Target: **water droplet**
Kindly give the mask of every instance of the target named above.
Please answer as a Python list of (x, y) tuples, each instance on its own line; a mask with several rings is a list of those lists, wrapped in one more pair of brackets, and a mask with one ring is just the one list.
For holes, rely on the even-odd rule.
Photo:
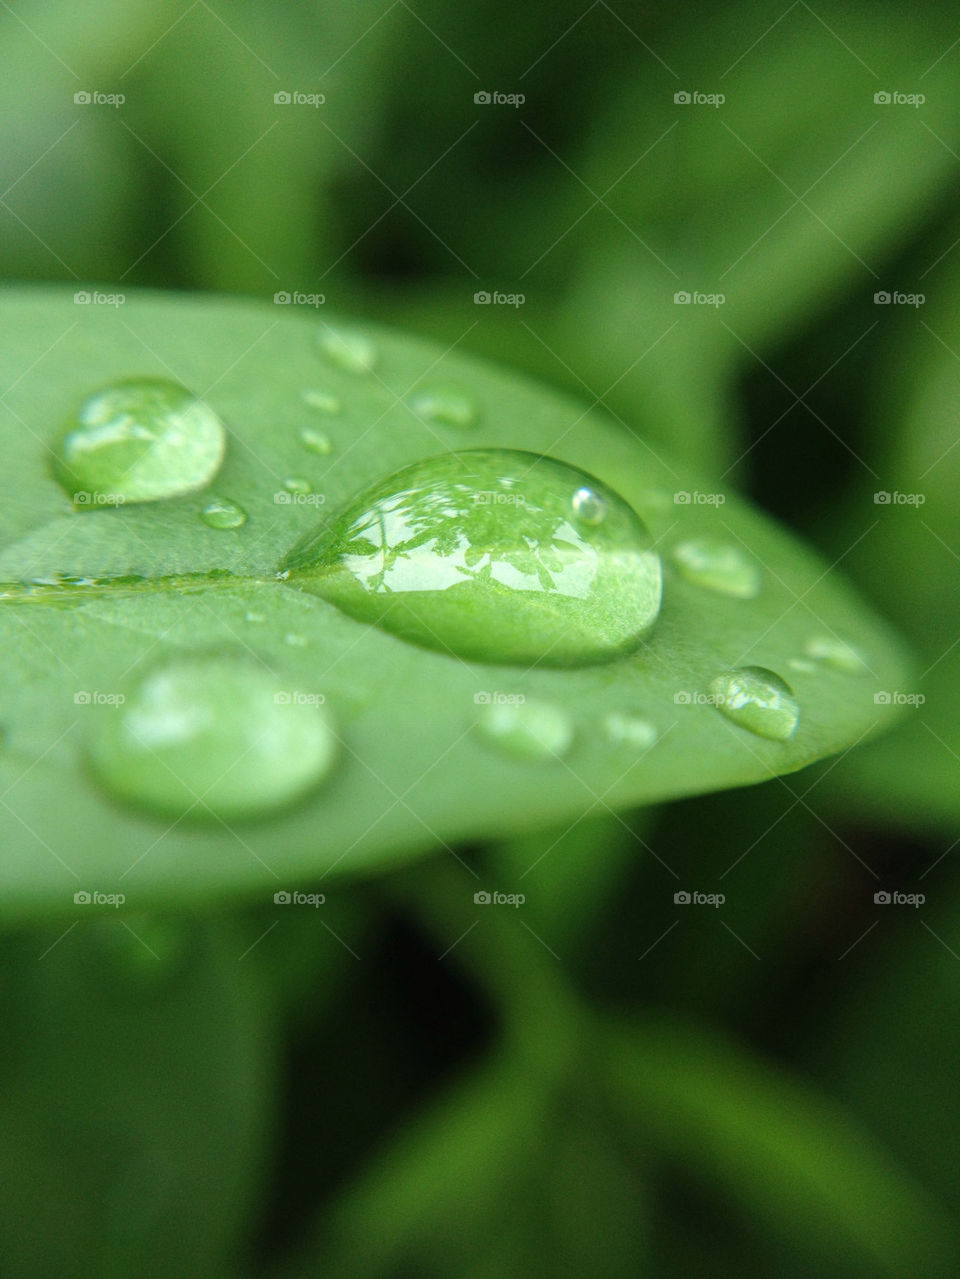
[(236, 503), (228, 499), (214, 498), (200, 510), (200, 517), (209, 527), (220, 530), (226, 530), (238, 528), (246, 522), (247, 515), (243, 508)]
[(252, 623), (261, 623), (265, 621), (265, 615), (260, 612), (250, 610), (245, 615), (245, 621)]
[(471, 398), (463, 391), (451, 387), (420, 390), (411, 401), (412, 410), (420, 417), (443, 426), (466, 428), (472, 426), (477, 419), (477, 409)]
[(528, 699), (522, 703), (494, 703), (483, 706), (477, 722), (477, 730), (484, 740), (501, 752), (514, 758), (530, 760), (542, 760), (561, 757), (567, 753), (573, 741), (574, 732), (571, 720), (563, 710), (553, 704)]
[(333, 394), (320, 390), (307, 388), (301, 392), (301, 400), (305, 405), (331, 415), (339, 413), (341, 408), (341, 401)]
[(305, 495), (311, 493), (311, 484), (305, 477), (288, 477), (282, 481), (282, 487), (289, 493), (294, 494)]
[(574, 514), (579, 521), (587, 525), (597, 525), (602, 522), (606, 514), (605, 504), (601, 496), (595, 491), (588, 487), (580, 487), (574, 493), (571, 502)]
[[(659, 614), (662, 586), (661, 565), (644, 524), (622, 497), (585, 473), (553, 459), (512, 450), (475, 450), (432, 457), (401, 470), (366, 491), (332, 524), (303, 539), (280, 566), (292, 583), (337, 605), (348, 614), (425, 647), (477, 661), (572, 666), (609, 660), (636, 648)], [(572, 515), (572, 496), (584, 486), (603, 501), (607, 513), (600, 526), (585, 525)]]
[(319, 455), (327, 455), (331, 453), (333, 446), (329, 436), (313, 427), (303, 427), (299, 433), (299, 438), (302, 445), (310, 451)]
[(138, 379), (114, 383), (89, 396), (80, 407), (59, 444), (56, 456), (56, 476), (78, 506), (89, 509), (176, 497), (206, 485), (218, 471), (226, 449), (226, 435), (223, 425), (211, 408), (177, 383), (152, 379)]
[(861, 674), (869, 669), (863, 655), (853, 646), (835, 638), (826, 636), (808, 638), (804, 646), (804, 654), (818, 663), (846, 673)]
[(672, 550), (672, 557), (683, 577), (693, 583), (732, 597), (747, 599), (755, 597), (762, 587), (759, 567), (738, 546), (709, 539), (694, 539), (679, 544)]
[(199, 820), (251, 817), (285, 806), (314, 787), (331, 770), (338, 743), (330, 720), (323, 709), (285, 687), (283, 680), (245, 657), (220, 654), (177, 657), (149, 673), (118, 708), (104, 708), (89, 752), (94, 772), (113, 793), (132, 804), (160, 814)]
[(305, 647), (308, 642), (307, 637), (299, 633), (287, 632), (284, 638), (286, 644), (296, 647)]
[(744, 667), (723, 673), (710, 683), (710, 693), (718, 709), (731, 721), (762, 737), (774, 740), (785, 740), (792, 736), (799, 720), (799, 707), (789, 686), (776, 673), (761, 667)]
[(334, 329), (326, 327), (319, 332), (318, 339), (321, 350), (336, 366), (345, 371), (356, 374), (369, 373), (377, 364), (377, 350), (372, 340), (365, 335), (355, 330)]
[(808, 674), (815, 673), (817, 669), (816, 665), (812, 662), (805, 659), (795, 658), (788, 658), (787, 663), (789, 668), (799, 673)]
[(631, 713), (612, 712), (605, 716), (603, 723), (603, 730), (607, 739), (612, 745), (628, 747), (637, 750), (645, 750), (654, 744), (658, 736), (657, 728), (647, 720)]

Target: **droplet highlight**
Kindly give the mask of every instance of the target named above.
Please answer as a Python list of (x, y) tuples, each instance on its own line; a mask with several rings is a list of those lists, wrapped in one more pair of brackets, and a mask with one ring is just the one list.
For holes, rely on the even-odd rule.
[(322, 456), (329, 455), (334, 447), (328, 435), (312, 427), (303, 427), (299, 433), (299, 439), (302, 446), (312, 453)]
[(841, 640), (828, 636), (815, 636), (807, 640), (804, 646), (805, 655), (820, 665), (851, 674), (864, 674), (869, 669), (863, 655), (853, 646)]
[(297, 476), (285, 478), (282, 482), (282, 486), (285, 491), (294, 495), (306, 495), (311, 493), (312, 488), (309, 480), (304, 477)]
[(761, 575), (759, 566), (735, 545), (705, 538), (685, 541), (674, 547), (671, 556), (681, 575), (691, 583), (734, 598), (749, 599), (757, 596), (761, 588)]
[(211, 528), (219, 530), (229, 530), (241, 527), (247, 521), (247, 512), (240, 506), (231, 500), (216, 498), (207, 503), (199, 512), (201, 520)]
[(411, 400), (411, 408), (417, 416), (435, 424), (463, 429), (471, 427), (477, 421), (478, 415), (476, 404), (464, 391), (451, 387), (440, 387), (418, 391)]
[[(646, 527), (625, 500), (594, 477), (554, 459), (517, 451), (492, 449), (449, 453), (408, 466), (360, 495), (334, 523), (303, 539), (280, 566), (290, 584), (329, 600), (350, 615), (412, 642), (450, 655), (489, 663), (535, 663), (563, 667), (607, 661), (634, 650), (658, 618), (662, 592), (662, 568)], [(604, 518), (595, 525), (576, 518), (573, 506), (574, 495), (585, 487), (605, 506)]]
[(310, 791), (330, 772), (337, 754), (337, 738), (330, 717), (314, 698), (294, 692), (285, 682), (247, 657), (219, 654), (175, 658), (151, 672), (128, 694), (122, 706), (103, 711), (89, 750), (91, 767), (103, 785), (120, 799), (149, 812), (193, 821), (250, 818), (281, 808)]
[(787, 740), (794, 734), (799, 718), (799, 706), (789, 685), (777, 674), (765, 668), (750, 666), (727, 671), (715, 678), (709, 686), (710, 698), (719, 711), (731, 721), (757, 735), (772, 740)]
[(56, 449), (55, 468), (57, 478), (79, 508), (90, 509), (173, 498), (206, 486), (218, 472), (226, 450), (226, 431), (213, 409), (177, 383), (155, 379), (136, 379), (114, 383), (90, 395), (77, 410)]
[(306, 405), (323, 413), (333, 415), (339, 413), (341, 409), (341, 402), (339, 398), (331, 393), (316, 389), (308, 388), (301, 391), (301, 401)]
[(621, 712), (611, 712), (604, 717), (602, 724), (604, 736), (611, 745), (640, 751), (648, 749), (655, 743), (659, 735), (655, 726), (649, 721), (638, 715)]
[(574, 736), (573, 724), (566, 712), (551, 703), (528, 699), (521, 703), (495, 703), (482, 706), (475, 728), (485, 743), (501, 753), (515, 759), (537, 761), (560, 758), (569, 752)]
[(321, 351), (333, 364), (342, 370), (354, 374), (367, 374), (375, 368), (377, 361), (377, 349), (372, 340), (357, 330), (325, 328), (319, 332), (318, 341)]

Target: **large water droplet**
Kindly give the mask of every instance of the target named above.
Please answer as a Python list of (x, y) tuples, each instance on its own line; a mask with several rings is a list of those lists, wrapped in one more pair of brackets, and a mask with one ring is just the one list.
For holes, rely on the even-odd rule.
[(313, 698), (284, 687), (281, 679), (245, 657), (219, 654), (178, 657), (149, 673), (119, 708), (104, 708), (89, 753), (95, 773), (114, 794), (139, 807), (165, 815), (201, 820), (252, 817), (284, 806), (313, 788), (331, 769), (338, 745), (330, 719)]
[(236, 503), (228, 499), (214, 498), (200, 510), (200, 517), (209, 527), (220, 530), (226, 530), (238, 528), (246, 522), (247, 515), (243, 508)]
[(705, 538), (685, 541), (673, 548), (672, 557), (683, 577), (693, 583), (732, 597), (746, 599), (756, 597), (762, 584), (759, 567), (738, 546)]
[(543, 760), (564, 756), (570, 748), (574, 734), (573, 724), (567, 714), (560, 708), (549, 703), (529, 699), (521, 703), (499, 703), (487, 704), (482, 708), (477, 723), (477, 730), (486, 742), (499, 751), (514, 758), (529, 760)]
[(331, 454), (333, 446), (329, 436), (313, 427), (303, 427), (299, 433), (299, 438), (303, 447), (316, 454), (323, 456)]
[(466, 428), (474, 424), (477, 418), (477, 409), (472, 399), (463, 391), (450, 387), (419, 390), (411, 401), (411, 407), (418, 416), (439, 425)]
[(765, 668), (748, 666), (723, 673), (711, 682), (709, 690), (715, 705), (731, 721), (762, 737), (775, 740), (785, 740), (792, 736), (799, 719), (799, 707), (789, 686), (775, 673)]
[[(591, 476), (553, 459), (511, 450), (474, 450), (428, 458), (389, 477), (361, 495), (334, 523), (299, 542), (281, 567), (292, 583), (332, 602), (348, 614), (426, 647), (477, 661), (572, 666), (608, 660), (634, 649), (659, 615), (662, 588), (661, 565), (644, 524), (623, 498)], [(573, 499), (585, 487), (605, 507), (599, 525), (576, 518)]]
[(372, 371), (377, 362), (377, 350), (371, 339), (358, 331), (325, 327), (319, 332), (318, 339), (320, 348), (330, 361), (342, 370), (356, 374), (363, 374)]
[(635, 714), (619, 712), (611, 712), (604, 717), (603, 724), (604, 735), (612, 745), (638, 750), (645, 750), (654, 744), (658, 736), (657, 728), (649, 721)]
[(807, 640), (804, 646), (806, 656), (821, 664), (846, 673), (863, 674), (869, 669), (863, 655), (851, 645), (829, 636), (817, 636)]
[(56, 477), (78, 505), (92, 509), (103, 506), (152, 501), (175, 497), (206, 485), (218, 471), (225, 453), (226, 435), (223, 425), (211, 408), (177, 383), (150, 378), (117, 382), (89, 396), (80, 407), (59, 444), (56, 455)]

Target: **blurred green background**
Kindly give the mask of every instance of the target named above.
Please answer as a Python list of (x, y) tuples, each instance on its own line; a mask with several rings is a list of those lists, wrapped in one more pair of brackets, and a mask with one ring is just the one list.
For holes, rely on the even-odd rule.
[[(528, 894), (522, 918), (499, 911), (472, 928), (463, 873), (450, 858), (335, 890), (323, 921), (247, 912), (136, 921), (151, 951), (109, 919), (0, 936), (3, 1019), (0, 1264), (8, 1275), (514, 1276), (957, 1274), (960, 1008), (960, 629), (960, 396), (960, 38), (953, 4), (715, 4), (669, 7), (563, 0), (554, 3), (220, 0), (1, 3), (0, 277), (108, 289), (214, 290), (258, 297), (323, 292), (328, 309), (375, 318), (502, 361), (605, 406), (630, 430), (728, 479), (838, 565), (917, 648), (926, 704), (895, 733), (838, 759), (769, 784), (459, 851), (503, 890)], [(691, 888), (727, 896), (722, 912), (676, 908), (667, 861)], [(920, 908), (875, 902), (875, 892), (924, 894)], [(524, 296), (520, 304), (474, 302), (491, 292)], [(878, 491), (924, 499), (877, 504)]]

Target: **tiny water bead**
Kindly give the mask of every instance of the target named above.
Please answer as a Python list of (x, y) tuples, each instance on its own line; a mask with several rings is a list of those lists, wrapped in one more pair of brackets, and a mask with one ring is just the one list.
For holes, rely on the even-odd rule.
[(191, 492), (208, 484), (220, 468), (226, 450), (226, 432), (217, 414), (207, 405), (178, 383), (154, 379), (135, 379), (115, 383), (89, 395), (71, 419), (55, 453), (55, 476), (77, 505), (86, 509), (167, 499)]
[(204, 654), (175, 658), (149, 672), (121, 706), (101, 715), (89, 752), (94, 773), (111, 793), (134, 806), (162, 815), (199, 821), (253, 817), (285, 806), (314, 788), (330, 771), (337, 753), (337, 737), (326, 710), (284, 687), (284, 681), (244, 655)]
[(573, 513), (580, 522), (587, 525), (599, 525), (606, 516), (606, 508), (602, 498), (596, 491), (587, 487), (580, 487), (574, 493), (571, 502)]
[(867, 672), (869, 668), (862, 654), (853, 646), (838, 639), (827, 636), (816, 636), (807, 640), (804, 646), (805, 655), (817, 663), (845, 673), (860, 674)]
[(781, 677), (766, 668), (749, 666), (724, 672), (710, 683), (709, 690), (714, 704), (721, 713), (733, 722), (759, 736), (773, 740), (786, 740), (794, 734), (799, 718), (799, 707), (789, 686)]
[(347, 372), (355, 374), (365, 374), (371, 372), (377, 364), (377, 349), (371, 339), (357, 330), (339, 329), (324, 327), (319, 331), (318, 340), (321, 351), (337, 367)]
[(228, 499), (215, 498), (206, 504), (199, 513), (203, 522), (213, 529), (224, 530), (235, 529), (242, 526), (247, 520), (247, 512), (236, 503)]
[(294, 495), (306, 495), (311, 493), (312, 487), (309, 480), (304, 477), (297, 476), (285, 478), (282, 482), (282, 486), (285, 491)]
[[(334, 522), (300, 541), (281, 566), (282, 580), (332, 602), (349, 615), (427, 648), (481, 662), (575, 666), (611, 660), (636, 648), (659, 616), (662, 588), (661, 564), (646, 528), (625, 500), (598, 480), (558, 460), (518, 451), (493, 449), (452, 452), (410, 465), (361, 494)], [(605, 512), (597, 525), (576, 517), (573, 497), (585, 489)]]
[(551, 703), (529, 699), (520, 703), (494, 703), (483, 706), (477, 721), (477, 732), (484, 741), (499, 752), (516, 759), (527, 760), (546, 760), (563, 757), (570, 749), (574, 736), (573, 724), (566, 712)]
[(442, 426), (450, 426), (458, 428), (468, 428), (476, 422), (478, 415), (477, 407), (473, 401), (465, 392), (453, 387), (440, 387), (418, 391), (411, 400), (411, 409), (419, 417)]
[(332, 415), (341, 412), (341, 402), (338, 397), (328, 392), (310, 388), (301, 391), (301, 401), (306, 405), (321, 412)]
[(672, 558), (682, 576), (692, 583), (735, 598), (748, 599), (756, 597), (762, 587), (759, 566), (735, 545), (705, 538), (684, 541), (673, 548)]
[(303, 427), (299, 433), (299, 439), (302, 446), (311, 452), (322, 456), (329, 455), (332, 451), (333, 446), (329, 437), (323, 432), (311, 427)]
[(646, 750), (656, 742), (659, 734), (654, 725), (640, 716), (634, 714), (619, 712), (611, 712), (604, 717), (602, 724), (604, 736), (611, 745), (626, 747), (638, 750)]

